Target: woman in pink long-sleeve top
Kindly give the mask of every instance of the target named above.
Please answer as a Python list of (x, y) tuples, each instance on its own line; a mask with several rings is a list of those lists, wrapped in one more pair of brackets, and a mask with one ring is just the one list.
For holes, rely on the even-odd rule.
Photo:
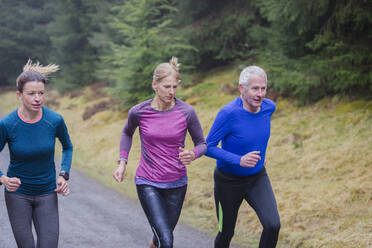
[[(206, 152), (206, 144), (198, 118), (192, 106), (174, 97), (181, 78), (178, 69), (177, 58), (173, 57), (169, 63), (160, 63), (154, 71), (152, 86), (155, 92), (155, 98), (143, 102), (130, 109), (127, 122), (123, 130), (120, 142), (120, 153), (119, 166), (112, 176), (120, 183), (123, 179), (132, 142), (132, 137), (137, 127), (139, 128), (141, 143), (141, 157), (136, 173), (135, 182), (139, 199), (149, 222), (154, 235), (150, 243), (150, 248), (159, 247), (173, 247), (173, 231), (179, 218), (187, 187), (187, 177), (186, 166)], [(183, 147), (187, 130), (191, 136), (194, 144), (194, 149), (190, 150)]]

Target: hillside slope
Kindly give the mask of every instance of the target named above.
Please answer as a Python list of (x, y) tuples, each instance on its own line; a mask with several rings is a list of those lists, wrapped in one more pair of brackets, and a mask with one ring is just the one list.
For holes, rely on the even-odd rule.
[[(267, 167), (277, 199), (282, 225), (278, 247), (372, 247), (372, 102), (358, 101), (350, 101), (339, 99), (325, 99), (311, 106), (297, 107), (293, 100), (278, 98), (277, 103), (277, 110), (272, 119), (272, 130), (267, 157)], [(116, 166), (120, 134), (126, 120), (126, 112), (118, 111), (116, 103), (104, 94), (104, 89), (97, 85), (60, 97), (55, 91), (50, 92), (48, 106), (62, 114), (68, 126), (75, 150), (74, 155), (74, 166), (85, 173), (131, 197), (136, 198), (133, 178), (139, 159), (140, 148), (137, 130), (132, 148), (125, 182), (121, 184), (115, 183), (111, 175)], [(188, 166), (189, 186), (181, 219), (209, 233), (215, 233), (217, 229), (213, 197), (213, 171), (215, 161), (205, 156)], [(180, 89), (178, 95), (194, 106), (206, 136), (219, 109), (238, 95), (234, 83), (238, 77), (236, 71), (227, 69), (220, 71), (212, 71), (199, 85), (186, 89)], [(254, 247), (257, 245), (261, 228), (256, 216), (250, 208), (243, 204), (240, 211), (234, 242)], [(17, 106), (14, 93), (2, 93), (0, 104), (0, 113), (6, 113)], [(187, 147), (191, 147), (192, 143), (188, 136)], [(102, 111), (94, 114), (98, 109)]]

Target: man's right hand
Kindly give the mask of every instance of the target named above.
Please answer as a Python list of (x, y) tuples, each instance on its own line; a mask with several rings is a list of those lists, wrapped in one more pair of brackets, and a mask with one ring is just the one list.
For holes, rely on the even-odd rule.
[(261, 151), (253, 151), (251, 152), (250, 152), (241, 157), (240, 164), (240, 166), (245, 167), (249, 167), (251, 168), (255, 166), (260, 159), (261, 161), (261, 157), (259, 156), (260, 152)]
[(3, 174), (0, 178), (0, 182), (4, 185), (9, 192), (13, 192), (17, 190), (20, 187), (21, 183), (20, 179), (16, 177), (10, 178), (4, 175)]

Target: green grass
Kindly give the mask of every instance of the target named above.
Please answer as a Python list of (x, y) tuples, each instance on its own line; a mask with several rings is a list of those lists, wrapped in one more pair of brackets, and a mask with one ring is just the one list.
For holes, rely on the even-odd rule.
[[(323, 100), (311, 106), (298, 107), (295, 101), (280, 98), (277, 102), (277, 110), (272, 119), (272, 132), (267, 153), (267, 168), (277, 200), (282, 225), (278, 247), (371, 247), (372, 241), (372, 102), (347, 100), (334, 98)], [(82, 96), (71, 99), (67, 96), (56, 96), (52, 93), (53, 98), (57, 98), (61, 106), (53, 108), (63, 115), (68, 126), (75, 150), (74, 155), (73, 166), (106, 185), (134, 199), (136, 195), (133, 179), (139, 159), (140, 149), (138, 130), (135, 134), (134, 141), (130, 155), (126, 180), (120, 184), (115, 182), (111, 175), (115, 168), (121, 131), (126, 121), (126, 113), (109, 110), (94, 115), (90, 120), (82, 121), (82, 116), (86, 108), (106, 99), (102, 98), (97, 99), (88, 87)], [(188, 165), (189, 184), (181, 220), (207, 233), (215, 234), (218, 229), (213, 198), (213, 172), (215, 161), (205, 156)], [(214, 70), (203, 79), (202, 84), (185, 89), (179, 89), (180, 96), (195, 107), (206, 137), (219, 109), (225, 104), (237, 96), (225, 91), (235, 85), (238, 74), (233, 69)], [(253, 211), (245, 202), (241, 207), (233, 242), (256, 247), (262, 227)], [(0, 113), (8, 112), (18, 104), (14, 93), (1, 94)], [(192, 147), (191, 139), (187, 136), (186, 147)]]

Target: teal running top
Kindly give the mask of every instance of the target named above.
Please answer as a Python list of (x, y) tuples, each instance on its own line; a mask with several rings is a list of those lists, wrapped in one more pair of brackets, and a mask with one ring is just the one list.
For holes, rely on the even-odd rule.
[[(63, 151), (62, 156), (61, 169), (69, 173), (71, 165), (73, 148), (65, 123), (61, 115), (49, 109), (42, 107), (42, 116), (40, 120), (34, 123), (27, 123), (21, 119), (16, 110), (0, 120), (0, 153), (7, 142), (10, 154), (10, 162), (7, 174), (8, 177), (18, 177), (21, 181), (21, 185), (15, 193), (20, 193), (28, 195), (38, 195), (47, 194), (53, 192), (56, 187), (56, 172), (54, 160), (55, 142), (56, 136), (62, 144)], [(4, 175), (0, 170), (0, 176)]]

